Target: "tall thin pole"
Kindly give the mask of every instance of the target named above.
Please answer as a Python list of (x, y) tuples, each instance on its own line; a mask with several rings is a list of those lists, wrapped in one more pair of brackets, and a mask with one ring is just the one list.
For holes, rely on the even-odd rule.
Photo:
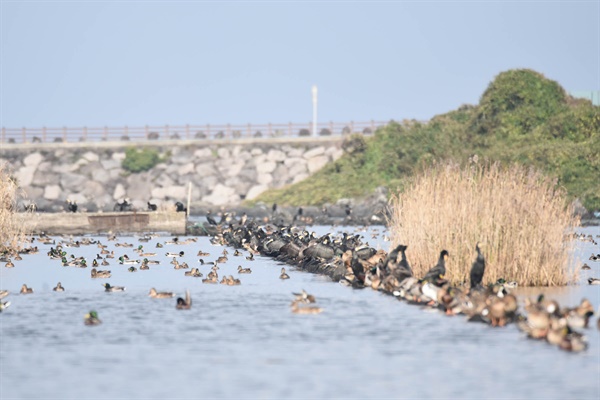
[(316, 85), (312, 85), (312, 92), (313, 112), (313, 128), (312, 130), (313, 136), (317, 136), (317, 98), (318, 90)]

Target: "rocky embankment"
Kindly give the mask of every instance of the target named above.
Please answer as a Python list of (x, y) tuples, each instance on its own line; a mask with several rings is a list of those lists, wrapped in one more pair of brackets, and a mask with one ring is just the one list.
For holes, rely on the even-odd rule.
[(24, 193), (19, 206), (25, 207), (33, 203), (41, 212), (59, 212), (67, 209), (67, 199), (75, 201), (81, 211), (112, 211), (116, 202), (128, 197), (136, 210), (147, 210), (149, 201), (160, 208), (172, 207), (175, 202), (187, 203), (188, 188), (191, 183), (190, 214), (202, 214), (208, 209), (239, 206), (244, 199), (253, 199), (265, 190), (299, 182), (320, 169), (326, 164), (342, 156), (341, 140), (290, 143), (203, 144), (153, 145), (167, 158), (147, 172), (129, 173), (121, 167), (128, 147), (123, 145), (88, 147), (69, 147), (57, 145), (33, 148), (5, 148), (0, 150), (0, 161), (8, 164)]

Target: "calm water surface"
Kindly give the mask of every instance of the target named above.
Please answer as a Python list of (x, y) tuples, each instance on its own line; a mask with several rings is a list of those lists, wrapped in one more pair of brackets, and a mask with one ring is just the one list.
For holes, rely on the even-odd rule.
[[(292, 279), (280, 281), (280, 265), (268, 258), (258, 257), (253, 262), (229, 254), (229, 262), (220, 265), (219, 276), (231, 274), (241, 279), (242, 286), (206, 285), (198, 278), (184, 277), (184, 270), (174, 270), (164, 252), (185, 250), (182, 260), (197, 268), (198, 249), (212, 253), (206, 260), (214, 260), (222, 250), (201, 236), (196, 243), (155, 249), (155, 244), (170, 238), (158, 237), (143, 245), (146, 251), (158, 251), (161, 264), (148, 270), (131, 273), (115, 259), (110, 260), (111, 279), (90, 279), (90, 268), (63, 267), (45, 255), (50, 246), (40, 245), (40, 254), (26, 256), (12, 269), (0, 268), (0, 288), (10, 290), (11, 307), (0, 315), (0, 398), (120, 399), (141, 398), (452, 398), (517, 398), (596, 399), (600, 397), (600, 336), (595, 327), (586, 330), (590, 349), (580, 354), (569, 354), (547, 344), (526, 339), (514, 326), (494, 329), (482, 324), (468, 324), (463, 317), (446, 317), (437, 312), (411, 306), (371, 290), (352, 290), (319, 276), (287, 268)], [(585, 296), (599, 309), (600, 286), (582, 285), (545, 291), (565, 305), (575, 305)], [(294, 293), (303, 289), (315, 295), (324, 312), (318, 315), (293, 315), (288, 308)], [(188, 311), (175, 310), (175, 299), (150, 299), (147, 294), (150, 287), (183, 295), (186, 288), (191, 291), (194, 306)], [(93, 258), (100, 250), (94, 245), (67, 249), (69, 254)], [(93, 328), (83, 325), (83, 315), (94, 308), (104, 323)], [(592, 251), (600, 254), (600, 247), (582, 242), (578, 258), (587, 260)], [(96, 237), (120, 255), (135, 255), (131, 248), (116, 247), (104, 237)], [(104, 293), (102, 282), (128, 287), (125, 293)], [(36, 290), (31, 296), (17, 294), (23, 282)], [(367, 240), (387, 250), (389, 244), (364, 233)], [(600, 276), (600, 263), (590, 263), (593, 270), (581, 277)], [(237, 275), (237, 266), (252, 267), (252, 275)], [(541, 290), (520, 289), (522, 296), (536, 296)], [(51, 291), (59, 280), (67, 290), (61, 294)], [(119, 237), (119, 241), (140, 244), (137, 237)], [(600, 228), (584, 228), (585, 233), (600, 234)], [(205, 276), (210, 266), (199, 267)], [(320, 227), (321, 232), (332, 231), (332, 227)]]

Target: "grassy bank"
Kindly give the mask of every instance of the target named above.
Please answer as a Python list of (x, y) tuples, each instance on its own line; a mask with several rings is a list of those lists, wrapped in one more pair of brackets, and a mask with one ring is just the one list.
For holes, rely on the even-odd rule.
[(419, 173), (403, 192), (392, 197), (392, 215), (389, 226), (392, 237), (392, 248), (401, 243), (410, 245), (408, 250), (415, 276), (423, 276), (434, 265), (441, 250), (446, 249), (450, 254), (447, 264), (447, 279), (456, 284), (468, 282), (470, 269), (476, 254), (474, 245), (479, 241), (486, 258), (486, 270), (483, 284), (493, 283), (501, 278), (517, 282), (522, 286), (547, 286), (564, 285), (575, 281), (576, 271), (564, 269), (568, 264), (573, 242), (564, 240), (566, 234), (579, 222), (569, 206), (565, 208), (565, 191), (557, 188), (554, 181), (532, 169), (516, 165), (504, 167), (497, 163), (483, 164), (473, 161), (462, 167), (455, 163), (440, 164)]
[(532, 70), (511, 70), (499, 74), (482, 94), (479, 104), (474, 106), (466, 105), (456, 110), (435, 117), (425, 124), (408, 121), (401, 124), (392, 122), (375, 133), (374, 137), (365, 139), (360, 136), (352, 136), (344, 143), (345, 155), (302, 182), (282, 189), (266, 192), (255, 200), (290, 205), (318, 205), (334, 202), (341, 198), (359, 198), (369, 195), (377, 186), (386, 186), (393, 192), (406, 186), (410, 178), (435, 162), (450, 160), (464, 163), (475, 154), (482, 160), (496, 161), (507, 165), (514, 163), (535, 167), (558, 180), (558, 184), (566, 189), (569, 199), (579, 198), (588, 210), (600, 210), (600, 192), (597, 179), (600, 174), (600, 108), (587, 101), (570, 98), (559, 84)]
[(11, 175), (6, 165), (0, 162), (0, 254), (13, 253), (19, 250), (25, 242), (27, 231), (25, 227), (21, 222), (16, 213), (17, 207), (17, 197), (19, 190), (16, 180)]

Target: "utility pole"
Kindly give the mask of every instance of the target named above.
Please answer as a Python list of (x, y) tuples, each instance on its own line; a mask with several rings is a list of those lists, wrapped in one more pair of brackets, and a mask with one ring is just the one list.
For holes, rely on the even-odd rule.
[(313, 112), (313, 127), (312, 132), (313, 136), (317, 136), (317, 95), (318, 91), (316, 85), (312, 85), (312, 92)]

